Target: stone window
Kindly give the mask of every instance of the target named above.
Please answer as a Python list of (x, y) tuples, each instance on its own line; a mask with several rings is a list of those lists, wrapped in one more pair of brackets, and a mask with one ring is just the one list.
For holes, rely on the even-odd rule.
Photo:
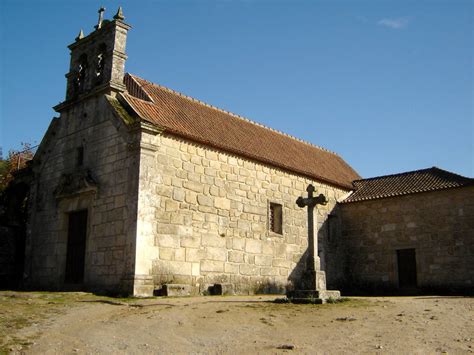
[(274, 203), (270, 203), (269, 214), (269, 226), (271, 231), (275, 233), (282, 234), (283, 234), (282, 223), (283, 225), (282, 205), (280, 204)]
[(82, 167), (84, 162), (84, 149), (81, 145), (81, 147), (77, 148), (76, 155), (76, 166), (78, 167)]
[(336, 215), (332, 214), (329, 214), (327, 217), (327, 222), (326, 220), (327, 226), (327, 240), (330, 241), (332, 239), (336, 232), (336, 225), (337, 221), (336, 219)]

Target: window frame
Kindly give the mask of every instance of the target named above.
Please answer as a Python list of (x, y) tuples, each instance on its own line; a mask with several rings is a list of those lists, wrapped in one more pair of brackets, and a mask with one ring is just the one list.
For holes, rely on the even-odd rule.
[(84, 165), (84, 146), (80, 146), (76, 148), (76, 167), (78, 168), (82, 168)]
[(271, 201), (269, 201), (268, 206), (268, 229), (270, 233), (278, 235), (283, 237), (283, 222), (284, 218), (283, 213), (283, 204)]

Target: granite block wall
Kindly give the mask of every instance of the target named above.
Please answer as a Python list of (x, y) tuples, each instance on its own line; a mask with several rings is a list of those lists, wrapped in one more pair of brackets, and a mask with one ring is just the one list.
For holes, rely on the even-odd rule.
[[(347, 192), (318, 182), (232, 155), (170, 135), (143, 133), (140, 161), (140, 184), (138, 202), (136, 277), (141, 279), (143, 293), (167, 283), (182, 283), (191, 285), (195, 292), (205, 292), (208, 285), (216, 283), (233, 283), (236, 293), (247, 293), (275, 291), (282, 292), (292, 278), (297, 277), (307, 246), (307, 211), (297, 206), (295, 202), (298, 196), (306, 194), (306, 186), (311, 183), (316, 187), (317, 193), (323, 193), (329, 200), (328, 206), (318, 206), (316, 222), (319, 231), (337, 200)], [(269, 203), (277, 203), (283, 205), (283, 234), (271, 232), (269, 225)]]
[(474, 287), (474, 187), (471, 186), (368, 201), (341, 204), (338, 211), (342, 233), (338, 248), (337, 258), (345, 261), (341, 268), (345, 273), (345, 278), (340, 278), (340, 287), (347, 289), (351, 287), (356, 290), (398, 290), (399, 280), (397, 258), (397, 250), (408, 249), (415, 249), (417, 280), (419, 289), (434, 290), (456, 290), (473, 291)]
[[(64, 284), (68, 233), (68, 213), (86, 209), (88, 213), (84, 282), (81, 288), (91, 290), (132, 292), (134, 278), (136, 218), (136, 199), (138, 188), (138, 149), (130, 149), (133, 138), (111, 109), (104, 96), (96, 96), (80, 102), (63, 111), (60, 118), (56, 118), (47, 134), (41, 151), (34, 166), (35, 182), (31, 188), (30, 205), (30, 217), (26, 253), (25, 282), (29, 287), (55, 289), (63, 289), (74, 286)], [(79, 186), (89, 173), (93, 181), (91, 189)], [(83, 148), (83, 163), (78, 165), (78, 147)], [(74, 176), (65, 186), (64, 175)], [(76, 187), (67, 184), (79, 184)], [(61, 189), (68, 191), (61, 193)]]

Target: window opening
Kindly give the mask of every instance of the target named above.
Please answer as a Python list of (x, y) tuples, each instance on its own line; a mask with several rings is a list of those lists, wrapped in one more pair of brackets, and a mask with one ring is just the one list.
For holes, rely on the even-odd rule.
[(81, 147), (77, 148), (76, 159), (76, 166), (80, 167), (83, 166), (84, 160), (84, 149), (81, 145)]
[(102, 44), (99, 48), (99, 52), (96, 59), (96, 66), (95, 73), (97, 78), (100, 79), (103, 74), (104, 70), (105, 62), (105, 58), (106, 48), (105, 44)]
[(330, 241), (335, 230), (335, 226), (333, 225), (331, 225), (335, 222), (334, 220), (336, 216), (337, 215), (329, 214), (327, 217), (327, 240)]
[(280, 204), (274, 203), (270, 203), (270, 208), (269, 219), (270, 230), (275, 233), (282, 234), (282, 205)]
[(80, 92), (84, 90), (85, 83), (86, 79), (86, 73), (88, 65), (87, 60), (87, 56), (84, 54), (80, 57), (78, 65), (77, 74), (75, 85), (78, 92)]

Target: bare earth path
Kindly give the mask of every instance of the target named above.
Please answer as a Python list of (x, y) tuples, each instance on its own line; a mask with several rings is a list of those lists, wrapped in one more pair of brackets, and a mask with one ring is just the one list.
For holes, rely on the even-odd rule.
[[(32, 339), (28, 346), (14, 345), (9, 351), (37, 354), (88, 353), (129, 354), (154, 353), (235, 354), (270, 353), (421, 353), (469, 353), (474, 351), (474, 298), (452, 297), (397, 297), (351, 298), (349, 302), (323, 305), (300, 305), (271, 303), (277, 296), (252, 296), (169, 298), (123, 301), (83, 294), (68, 303), (67, 297), (60, 302), (62, 308), (33, 325), (15, 330), (14, 337), (18, 339)], [(0, 292), (0, 308), (2, 300)]]

